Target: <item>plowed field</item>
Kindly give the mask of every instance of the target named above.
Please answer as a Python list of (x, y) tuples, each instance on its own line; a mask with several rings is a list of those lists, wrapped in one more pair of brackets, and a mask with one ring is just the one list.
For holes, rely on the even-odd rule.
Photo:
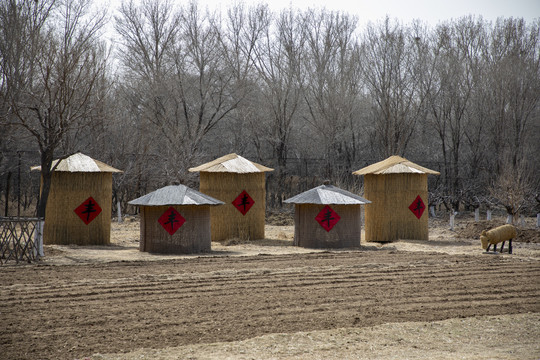
[[(215, 256), (153, 261), (116, 262), (73, 265), (37, 265), (0, 267), (0, 359), (75, 359), (95, 354), (122, 353), (141, 348), (152, 349), (245, 340), (277, 333), (292, 333), (349, 328), (366, 328), (389, 323), (424, 322), (489, 315), (528, 314), (540, 313), (540, 264), (539, 260), (502, 255), (486, 255), (474, 256), (378, 249), (366, 251), (349, 251), (243, 256)], [(523, 322), (525, 333), (532, 338), (524, 339), (524, 344), (537, 343), (538, 326)], [(538, 358), (538, 347), (527, 348), (529, 358)], [(264, 351), (253, 358), (268, 358)]]

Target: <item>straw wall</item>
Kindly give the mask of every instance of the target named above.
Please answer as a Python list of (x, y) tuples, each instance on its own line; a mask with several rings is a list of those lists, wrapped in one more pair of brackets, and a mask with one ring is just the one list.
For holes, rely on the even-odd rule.
[[(200, 172), (200, 192), (208, 195), (224, 202), (225, 205), (210, 208), (212, 241), (219, 241), (233, 238), (248, 239), (263, 239), (265, 235), (264, 231), (265, 221), (265, 203), (266, 199), (265, 176), (265, 172), (243, 174), (224, 172)], [(244, 189), (254, 201), (254, 204), (248, 212), (244, 215), (236, 209), (232, 203), (235, 199)]]
[[(112, 195), (112, 173), (106, 172), (93, 173), (69, 172), (53, 172), (50, 191), (47, 204), (44, 228), (44, 244), (106, 245), (110, 244), (111, 211)], [(87, 226), (74, 211), (80, 205), (91, 196), (99, 205), (103, 211), (92, 221)]]
[(419, 220), (409, 208), (419, 194), (425, 205), (428, 206), (427, 174), (417, 174), (403, 173), (398, 174), (378, 175), (366, 174), (364, 180), (364, 196), (373, 203), (365, 205), (365, 241), (388, 242), (400, 239), (407, 239), (428, 240), (428, 212), (426, 208)]
[(140, 251), (155, 253), (184, 254), (207, 252), (211, 252), (210, 219), (210, 211), (209, 206), (185, 205), (173, 206), (185, 219), (184, 224), (171, 236), (161, 225), (158, 220), (170, 206), (140, 206), (140, 212), (141, 223), (140, 228)]
[(337, 224), (328, 232), (314, 219), (326, 205), (314, 204), (295, 204), (295, 228), (294, 245), (309, 248), (342, 248), (359, 247), (361, 239), (361, 205), (329, 205), (341, 218)]

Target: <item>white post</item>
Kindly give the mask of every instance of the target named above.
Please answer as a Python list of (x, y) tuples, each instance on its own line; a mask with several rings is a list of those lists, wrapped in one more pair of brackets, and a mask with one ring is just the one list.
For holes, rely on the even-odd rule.
[(538, 212), (537, 217), (536, 227), (540, 227), (540, 212), (539, 214)]
[(475, 215), (475, 222), (478, 222), (480, 219), (480, 213), (479, 208), (476, 208), (474, 213)]
[(507, 217), (506, 223), (508, 224), (512, 224), (513, 220), (513, 217), (510, 213)]
[(455, 214), (453, 211), (450, 216), (450, 230), (454, 231), (454, 224)]
[(433, 206), (428, 207), (430, 208), (430, 213), (431, 217), (436, 217), (435, 211), (435, 207)]
[(119, 200), (117, 202), (117, 219), (118, 223), (122, 223), (123, 222), (121, 208), (121, 204)]
[(44, 221), (40, 220), (39, 219), (36, 223), (34, 231), (35, 232), (34, 239), (34, 255), (38, 257), (38, 258), (44, 256), (43, 240), (43, 231)]
[(487, 212), (487, 219), (488, 221), (492, 220), (492, 213), (490, 209), (488, 209)]

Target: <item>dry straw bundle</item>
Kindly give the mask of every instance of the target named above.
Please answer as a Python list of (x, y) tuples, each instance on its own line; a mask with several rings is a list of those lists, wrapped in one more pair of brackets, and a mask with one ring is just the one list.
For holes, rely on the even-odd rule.
[[(51, 186), (47, 203), (43, 237), (45, 244), (107, 245), (110, 243), (111, 212), (112, 196), (112, 173), (116, 173), (121, 171), (81, 153), (77, 153), (67, 158), (53, 161), (53, 167), (59, 160), (60, 162), (52, 175)], [(35, 166), (30, 170), (41, 170), (41, 166)]]
[(170, 185), (129, 202), (132, 205), (140, 206), (140, 251), (156, 253), (187, 254), (206, 252), (211, 251), (210, 207), (223, 204), (223, 202), (182, 185)]
[(364, 175), (364, 195), (373, 202), (365, 207), (365, 233), (366, 241), (388, 242), (400, 239), (407, 239), (428, 240), (428, 211), (425, 212), (428, 202), (427, 174), (439, 175), (439, 172), (422, 167), (398, 156), (391, 156), (385, 160), (371, 165), (352, 173), (356, 175)]
[(264, 231), (265, 221), (266, 195), (266, 172), (274, 170), (250, 161), (236, 154), (232, 153), (205, 164), (189, 169), (190, 172), (200, 172), (200, 191), (223, 201), (225, 205), (210, 209), (212, 241), (220, 241), (233, 238), (248, 239), (263, 239), (265, 235)]

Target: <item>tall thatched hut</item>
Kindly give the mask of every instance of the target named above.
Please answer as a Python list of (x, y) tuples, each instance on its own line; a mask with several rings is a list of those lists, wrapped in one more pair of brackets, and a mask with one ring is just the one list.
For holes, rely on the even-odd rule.
[(223, 202), (182, 185), (170, 185), (162, 188), (129, 202), (129, 204), (140, 206), (140, 251), (156, 253), (187, 254), (209, 252), (211, 248), (210, 208), (217, 205), (222, 205)]
[[(43, 238), (44, 244), (106, 245), (110, 243), (112, 193), (112, 174), (121, 171), (81, 153), (76, 153), (66, 158), (54, 161), (52, 166), (58, 165), (52, 174), (50, 191), (46, 207), (46, 217), (44, 225)], [(31, 170), (41, 170), (41, 166), (34, 166)]]
[(428, 240), (428, 211), (425, 211), (428, 203), (428, 189), (427, 178), (428, 174), (438, 175), (441, 173), (426, 168), (411, 162), (404, 158), (397, 156), (391, 156), (385, 160), (368, 166), (352, 173), (356, 175), (364, 175), (364, 195), (371, 200), (372, 204), (367, 205), (365, 211), (365, 235), (366, 241), (389, 242), (399, 239), (407, 239)]
[(331, 185), (325, 184), (292, 197), (283, 202), (295, 205), (295, 226), (294, 245), (309, 248), (342, 248), (359, 247), (361, 240), (361, 205), (370, 204), (369, 200)]
[(210, 209), (212, 240), (219, 241), (232, 238), (251, 239), (260, 239), (264, 238), (266, 198), (266, 172), (273, 171), (272, 169), (250, 161), (236, 154), (232, 153), (205, 164), (189, 169), (190, 172), (200, 172), (200, 186), (199, 191), (224, 201), (225, 205)]

